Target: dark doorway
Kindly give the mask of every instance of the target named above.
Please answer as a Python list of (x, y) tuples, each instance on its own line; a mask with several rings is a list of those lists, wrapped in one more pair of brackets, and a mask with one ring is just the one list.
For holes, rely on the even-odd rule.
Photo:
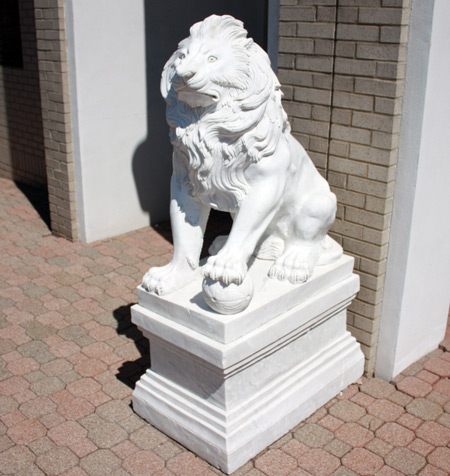
[(34, 3), (24, 0), (1, 0), (0, 8), (0, 85), (4, 95), (3, 107), (0, 105), (0, 163), (0, 175), (21, 184), (20, 188), (39, 212), (48, 226), (49, 218), (42, 112), (41, 105)]

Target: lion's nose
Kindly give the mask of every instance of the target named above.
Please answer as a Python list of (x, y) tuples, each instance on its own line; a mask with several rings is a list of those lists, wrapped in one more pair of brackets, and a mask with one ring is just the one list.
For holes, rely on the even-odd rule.
[(177, 73), (182, 79), (187, 80), (191, 79), (195, 74), (195, 73), (196, 72), (191, 69), (187, 69), (179, 68), (179, 66), (176, 70)]

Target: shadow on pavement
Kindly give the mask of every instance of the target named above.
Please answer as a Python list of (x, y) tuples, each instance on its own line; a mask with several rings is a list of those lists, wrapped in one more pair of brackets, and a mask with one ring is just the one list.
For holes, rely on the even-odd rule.
[(119, 307), (113, 313), (114, 318), (117, 320), (117, 329), (118, 333), (124, 335), (135, 342), (136, 347), (141, 355), (137, 360), (124, 362), (122, 366), (118, 370), (116, 377), (119, 380), (130, 388), (134, 389), (136, 383), (142, 375), (150, 366), (150, 358), (148, 341), (131, 321), (131, 308), (132, 304)]

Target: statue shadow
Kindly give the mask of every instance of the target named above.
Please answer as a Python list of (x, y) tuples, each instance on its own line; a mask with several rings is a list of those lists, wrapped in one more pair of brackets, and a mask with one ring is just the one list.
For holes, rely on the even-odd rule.
[[(136, 383), (139, 379), (151, 365), (149, 347), (149, 342), (131, 321), (131, 308), (133, 304), (130, 304), (120, 307), (113, 311), (113, 315), (117, 323), (117, 330), (120, 335), (123, 335), (134, 341), (136, 347), (141, 356), (135, 361), (127, 361), (119, 368), (117, 377), (121, 382), (134, 389)], [(216, 237), (220, 235), (227, 235), (231, 227), (232, 221), (228, 213), (212, 211), (205, 235), (202, 257), (208, 256), (208, 249)], [(164, 222), (154, 227), (165, 238), (171, 242), (172, 238), (170, 222)]]
[(122, 306), (113, 311), (113, 315), (117, 322), (117, 330), (119, 334), (124, 335), (130, 339), (133, 340), (140, 356), (137, 360), (124, 362), (122, 366), (118, 370), (117, 379), (132, 389), (134, 389), (136, 383), (139, 379), (151, 365), (149, 347), (149, 342), (132, 322), (131, 319), (131, 307), (133, 304)]

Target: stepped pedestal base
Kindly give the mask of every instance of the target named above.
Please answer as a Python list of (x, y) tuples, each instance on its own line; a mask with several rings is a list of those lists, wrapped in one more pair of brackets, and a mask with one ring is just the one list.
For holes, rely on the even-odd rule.
[(280, 437), (362, 375), (364, 358), (358, 344), (346, 330), (346, 310), (359, 288), (359, 278), (352, 273), (353, 259), (345, 256), (331, 265), (317, 267), (309, 282), (296, 286), (266, 278), (269, 262), (256, 260), (249, 270), (256, 289), (254, 299), (246, 310), (236, 315), (226, 316), (209, 311), (201, 297), (201, 278), (179, 291), (161, 298), (138, 287), (139, 304), (132, 307), (132, 320), (150, 341), (151, 367), (140, 379), (133, 393), (133, 406), (136, 412), (152, 424), (224, 472), (231, 473)]

